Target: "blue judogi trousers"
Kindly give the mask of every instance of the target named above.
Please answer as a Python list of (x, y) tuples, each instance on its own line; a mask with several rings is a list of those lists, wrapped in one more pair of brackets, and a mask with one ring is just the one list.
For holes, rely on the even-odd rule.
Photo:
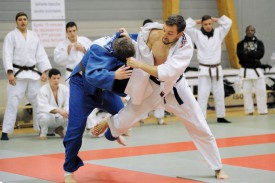
[(89, 94), (89, 89), (87, 84), (85, 87), (84, 83), (85, 77), (82, 77), (79, 73), (70, 78), (70, 90), (69, 109), (69, 113), (68, 126), (67, 131), (63, 143), (65, 147), (65, 156), (64, 170), (68, 172), (72, 172), (76, 171), (79, 167), (84, 165), (82, 160), (78, 157), (78, 153), (81, 147), (83, 134), (85, 130), (87, 118), (94, 108), (98, 108), (103, 110), (113, 115), (119, 112), (124, 106), (122, 102), (120, 97), (111, 91), (98, 89), (93, 95)]

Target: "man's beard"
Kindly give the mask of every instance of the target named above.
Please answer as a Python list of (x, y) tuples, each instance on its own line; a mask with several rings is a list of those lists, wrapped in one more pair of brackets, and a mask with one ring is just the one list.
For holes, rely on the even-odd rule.
[(168, 41), (168, 42), (163, 41), (166, 39), (164, 38), (162, 38), (162, 42), (166, 45), (172, 44), (178, 41), (178, 39), (175, 39), (171, 42)]

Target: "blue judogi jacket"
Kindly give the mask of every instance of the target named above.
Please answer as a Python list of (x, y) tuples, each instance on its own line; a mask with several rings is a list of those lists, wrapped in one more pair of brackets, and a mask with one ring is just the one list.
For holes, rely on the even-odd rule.
[[(90, 48), (86, 53), (81, 61), (84, 68), (85, 68), (85, 72), (83, 73), (84, 79), (84, 87), (88, 90), (89, 94), (95, 94), (96, 90), (99, 89), (112, 91), (124, 97), (127, 94), (124, 94), (124, 90), (127, 84), (129, 79), (121, 80), (114, 80), (115, 75), (115, 71), (120, 67), (126, 64), (126, 60), (121, 61), (114, 56), (114, 52), (112, 46), (113, 42), (120, 36), (120, 32), (117, 32), (114, 36), (110, 37), (109, 36), (103, 37), (94, 41)], [(75, 75), (82, 70), (78, 64), (72, 72), (70, 77)]]

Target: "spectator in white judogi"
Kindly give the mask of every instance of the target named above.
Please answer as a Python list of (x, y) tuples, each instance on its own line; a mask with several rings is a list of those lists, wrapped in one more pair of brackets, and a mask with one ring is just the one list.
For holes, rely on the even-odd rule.
[(47, 139), (48, 130), (52, 130), (63, 138), (64, 136), (64, 129), (66, 129), (68, 121), (68, 117), (69, 95), (69, 90), (67, 86), (60, 83), (61, 74), (59, 70), (52, 68), (48, 74), (48, 78), (49, 82), (40, 88), (39, 92), (37, 96), (38, 106), (38, 112), (37, 114), (38, 122), (41, 128), (40, 134), (40, 138), (43, 140)]
[(1, 140), (9, 140), (8, 134), (13, 132), (15, 121), (16, 123), (17, 110), (20, 102), (24, 95), (25, 95), (28, 100), (31, 104), (33, 108), (33, 126), (35, 130), (39, 130), (36, 119), (36, 112), (37, 108), (36, 97), (38, 91), (40, 87), (40, 83), (39, 79), (45, 82), (47, 78), (46, 71), (50, 69), (51, 65), (47, 55), (41, 42), (37, 34), (27, 28), (28, 22), (28, 18), (27, 14), (23, 12), (17, 13), (15, 18), (17, 27), (15, 29), (8, 33), (4, 40), (3, 47), (3, 63), (5, 71), (7, 74), (8, 83), (7, 84), (7, 103), (3, 123), (3, 127)]
[[(91, 40), (85, 37), (77, 35), (78, 30), (77, 26), (75, 22), (68, 22), (66, 25), (66, 31), (67, 37), (65, 41), (59, 43), (57, 47), (55, 48), (54, 53), (54, 60), (57, 64), (65, 67), (66, 69), (65, 78), (67, 79), (70, 75), (72, 71), (75, 67), (81, 60), (85, 53), (90, 47), (92, 43)], [(66, 84), (68, 87), (69, 83), (69, 80), (66, 80)]]
[[(186, 21), (186, 28), (185, 30), (195, 44), (197, 48), (197, 57), (199, 62), (198, 83), (198, 102), (205, 116), (206, 116), (208, 99), (211, 91), (212, 91), (214, 97), (216, 114), (217, 118), (217, 122), (222, 123), (232, 123), (225, 118), (224, 89), (222, 68), (221, 63), (221, 58), (222, 42), (225, 37), (229, 31), (231, 27), (232, 23), (231, 19), (224, 15), (219, 18), (215, 18), (208, 15), (204, 15), (201, 19), (195, 20), (188, 18)], [(213, 25), (216, 21), (219, 25), (218, 27), (214, 29)], [(195, 27), (197, 24), (201, 24), (201, 28), (200, 30)]]

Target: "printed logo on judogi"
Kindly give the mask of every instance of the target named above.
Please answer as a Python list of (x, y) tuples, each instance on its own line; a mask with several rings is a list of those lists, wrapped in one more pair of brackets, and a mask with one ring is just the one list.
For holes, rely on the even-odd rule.
[(180, 47), (181, 49), (184, 45), (185, 47), (185, 44), (187, 41), (185, 34), (183, 34), (182, 37), (182, 39)]

